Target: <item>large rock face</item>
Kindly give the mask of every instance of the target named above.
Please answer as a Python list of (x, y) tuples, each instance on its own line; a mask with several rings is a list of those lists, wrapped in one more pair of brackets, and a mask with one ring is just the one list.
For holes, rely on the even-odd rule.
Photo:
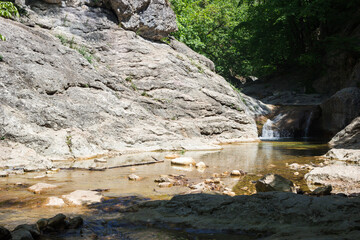
[(108, 0), (112, 8), (115, 12), (117, 16), (122, 27), (129, 30), (137, 31), (141, 36), (152, 39), (157, 40), (167, 37), (169, 33), (177, 31), (176, 18), (175, 14), (171, 8), (167, 0)]
[(59, 160), (71, 158), (86, 158), (98, 155), (117, 153), (130, 150), (183, 149), (209, 149), (220, 148), (211, 143), (257, 139), (255, 122), (246, 112), (246, 107), (239, 96), (224, 79), (216, 74), (202, 63), (172, 49), (169, 45), (145, 40), (132, 32), (121, 29), (117, 26), (115, 14), (105, 9), (88, 7), (84, 5), (77, 7), (50, 5), (35, 1), (28, 10), (30, 15), (29, 19), (22, 19), (27, 25), (0, 18), (0, 28), (7, 41), (0, 43), (0, 54), (4, 57), (0, 64), (0, 132), (1, 136), (0, 149), (2, 153), (0, 166), (28, 166), (33, 163), (34, 168), (49, 168), (52, 164), (49, 160)]
[(322, 103), (320, 106), (322, 110), (322, 124), (324, 131), (327, 131), (333, 136), (338, 132), (347, 126), (352, 120), (360, 115), (360, 89), (355, 87), (350, 88), (346, 88), (339, 91), (330, 98)]

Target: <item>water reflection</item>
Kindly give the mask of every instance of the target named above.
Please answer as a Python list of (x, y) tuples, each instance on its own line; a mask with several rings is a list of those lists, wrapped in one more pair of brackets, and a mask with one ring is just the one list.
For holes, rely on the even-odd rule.
[[(170, 160), (164, 159), (170, 152), (154, 152), (135, 154), (109, 159), (105, 162), (97, 162), (98, 166), (112, 167), (124, 164), (153, 161), (153, 157), (166, 160), (162, 163), (109, 169), (102, 171), (62, 170), (53, 174), (49, 174), (43, 178), (34, 178), (44, 173), (32, 173), (0, 179), (0, 187), (2, 191), (0, 198), (0, 225), (12, 226), (24, 222), (32, 222), (36, 219), (44, 217), (52, 217), (56, 212), (73, 213), (83, 213), (86, 209), (71, 208), (57, 209), (51, 209), (43, 207), (43, 203), (47, 197), (67, 194), (75, 190), (109, 189), (104, 194), (111, 197), (136, 195), (154, 198), (163, 197), (189, 192), (189, 188), (182, 186), (167, 188), (159, 188), (154, 181), (159, 175), (170, 174), (184, 174), (190, 182), (195, 184), (200, 182), (216, 173), (240, 169), (253, 174), (264, 174), (272, 165), (272, 169), (280, 169), (291, 172), (285, 167), (286, 163), (296, 162), (302, 164), (314, 161), (314, 156), (319, 156), (325, 153), (328, 149), (327, 145), (321, 144), (301, 142), (260, 142), (256, 143), (248, 143), (224, 145), (222, 151), (190, 151), (183, 153), (184, 157), (193, 157), (196, 162), (203, 161), (208, 167), (202, 171), (197, 171), (195, 167), (185, 168), (171, 165)], [(27, 191), (26, 187), (39, 182), (44, 182), (58, 185), (58, 188), (40, 195), (35, 195)], [(224, 178), (223, 180), (228, 186), (237, 184), (238, 178)], [(127, 176), (133, 173), (143, 178), (139, 181), (128, 181)], [(77, 162), (78, 166), (94, 164), (93, 160)], [(10, 204), (12, 201), (15, 205)]]

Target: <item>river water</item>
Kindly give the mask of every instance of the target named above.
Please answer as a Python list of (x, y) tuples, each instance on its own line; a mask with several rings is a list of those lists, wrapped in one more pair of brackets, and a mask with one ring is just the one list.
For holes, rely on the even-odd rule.
[[(308, 190), (303, 178), (306, 171), (300, 171), (296, 173), (287, 166), (292, 163), (305, 164), (317, 164), (322, 161), (318, 156), (323, 155), (329, 149), (326, 144), (311, 142), (295, 142), (289, 141), (285, 142), (275, 141), (271, 142), (263, 141), (263, 142), (222, 145), (223, 149), (219, 151), (190, 151), (178, 154), (188, 157), (193, 157), (196, 162), (203, 161), (208, 167), (203, 171), (199, 171), (195, 168), (184, 168), (173, 166), (165, 157), (170, 152), (154, 152), (130, 155), (126, 157), (134, 160), (148, 158), (166, 159), (161, 163), (147, 165), (109, 169), (102, 171), (74, 170), (64, 170), (38, 178), (45, 173), (37, 172), (11, 176), (7, 178), (0, 178), (0, 224), (11, 229), (22, 223), (35, 223), (38, 219), (51, 217), (61, 212), (67, 215), (81, 215), (85, 217), (101, 217), (95, 210), (84, 207), (75, 207), (55, 208), (45, 207), (44, 203), (48, 197), (53, 196), (60, 197), (75, 190), (89, 190), (102, 189), (106, 198), (135, 196), (139, 198), (160, 199), (167, 199), (176, 194), (188, 193), (190, 189), (184, 186), (179, 186), (168, 188), (159, 188), (154, 181), (159, 175), (170, 174), (183, 174), (194, 184), (201, 182), (217, 173), (239, 169), (245, 170), (249, 174), (241, 179), (228, 177), (222, 179), (226, 186), (230, 187), (238, 194), (252, 194), (256, 192), (253, 182), (266, 173), (278, 173), (291, 180), (304, 190)], [(145, 239), (157, 239), (157, 234), (163, 235), (165, 239), (173, 239), (178, 233), (151, 229), (151, 233), (144, 229), (134, 231), (130, 230), (127, 236), (137, 239), (143, 239), (143, 235), (156, 237)], [(58, 185), (56, 189), (40, 194), (34, 194), (26, 190), (28, 187), (39, 182), (43, 182)], [(133, 173), (141, 177), (141, 181), (128, 181), (127, 176)], [(116, 157), (107, 161), (117, 161)], [(123, 231), (123, 227), (117, 227)]]

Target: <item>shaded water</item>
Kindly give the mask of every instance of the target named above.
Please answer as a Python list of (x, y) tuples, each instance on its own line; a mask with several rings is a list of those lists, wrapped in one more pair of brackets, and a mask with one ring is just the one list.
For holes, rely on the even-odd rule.
[[(48, 175), (43, 178), (33, 178), (44, 173), (29, 173), (0, 179), (0, 224), (10, 228), (23, 223), (33, 223), (40, 218), (51, 217), (60, 212), (69, 215), (81, 214), (90, 217), (102, 217), (95, 214), (93, 209), (75, 207), (57, 208), (44, 207), (44, 202), (48, 196), (60, 196), (79, 189), (83, 190), (106, 189), (103, 193), (106, 197), (131, 196), (136, 195), (156, 199), (167, 199), (176, 194), (188, 193), (190, 188), (184, 187), (159, 188), (154, 181), (161, 174), (185, 174), (191, 183), (198, 183), (211, 176), (215, 173), (220, 173), (237, 169), (242, 169), (250, 174), (241, 179), (228, 177), (222, 179), (226, 186), (233, 187), (237, 194), (252, 194), (255, 190), (253, 181), (258, 179), (264, 174), (271, 172), (280, 174), (287, 178), (292, 180), (303, 189), (307, 190), (303, 178), (305, 171), (300, 171), (298, 175), (294, 175), (295, 171), (288, 169), (287, 164), (296, 163), (302, 164), (309, 163), (317, 163), (322, 160), (315, 156), (323, 155), (328, 149), (326, 144), (306, 142), (260, 142), (258, 143), (247, 143), (224, 145), (222, 151), (204, 151), (184, 152), (184, 156), (193, 157), (196, 162), (204, 161), (208, 167), (202, 173), (195, 168), (183, 168), (172, 166), (169, 159), (157, 164), (111, 169), (103, 171), (61, 170), (56, 173)], [(25, 188), (39, 182), (44, 182), (58, 185), (58, 188), (41, 194), (35, 194), (28, 192)], [(144, 229), (130, 230), (129, 236), (139, 235), (138, 239), (143, 239), (140, 235), (162, 234), (167, 239), (175, 239), (178, 233), (168, 233), (161, 230), (152, 230), (150, 234), (149, 230)], [(155, 157), (162, 160), (170, 152), (151, 152), (147, 153), (130, 155), (127, 158), (139, 159)], [(127, 176), (133, 173), (143, 178), (139, 181), (128, 181)], [(183, 233), (179, 238), (188, 236), (188, 233)], [(123, 231), (128, 229), (117, 227)], [(110, 161), (120, 161), (115, 158)], [(158, 239), (155, 237), (146, 239)]]

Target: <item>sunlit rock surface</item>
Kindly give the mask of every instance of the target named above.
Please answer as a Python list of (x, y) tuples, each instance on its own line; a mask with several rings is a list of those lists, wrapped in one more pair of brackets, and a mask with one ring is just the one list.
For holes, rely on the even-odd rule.
[(195, 53), (191, 52), (191, 56), (186, 55), (188, 51), (177, 52), (167, 44), (145, 40), (134, 32), (124, 30), (118, 27), (115, 14), (104, 8), (95, 8), (79, 3), (73, 5), (63, 2), (62, 6), (45, 4), (39, 1), (31, 1), (27, 9), (30, 17), (21, 19), (25, 24), (0, 18), (0, 28), (7, 41), (0, 43), (0, 50), (3, 60), (0, 64), (0, 138), (0, 151), (7, 153), (1, 156), (0, 167), (31, 166), (31, 170), (51, 168), (54, 163), (48, 160), (58, 160), (96, 157), (115, 154), (129, 150), (136, 151), (171, 149), (220, 149), (213, 143), (236, 141), (247, 141), (257, 139), (256, 126), (240, 96), (225, 80), (210, 69), (203, 57), (194, 58)]

